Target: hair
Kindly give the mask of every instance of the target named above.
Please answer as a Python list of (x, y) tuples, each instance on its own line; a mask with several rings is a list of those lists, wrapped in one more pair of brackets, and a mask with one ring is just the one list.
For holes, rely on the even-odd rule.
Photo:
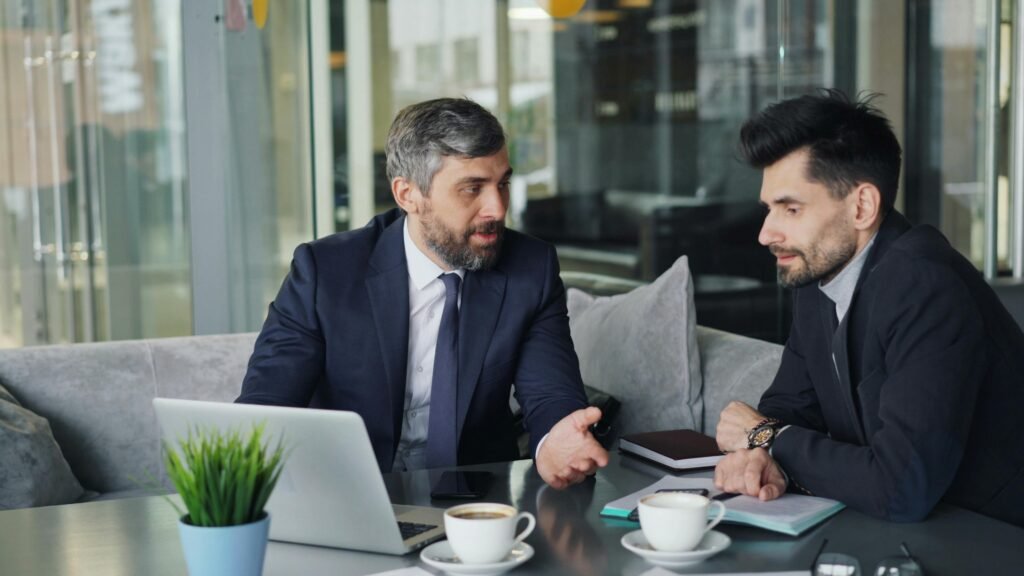
[(386, 165), (388, 181), (401, 177), (410, 180), (425, 194), (429, 194), (432, 179), (439, 170), (445, 156), (472, 158), (491, 156), (505, 147), (505, 134), (498, 120), (488, 111), (478, 104), (466, 98), (441, 98), (410, 105), (399, 112), (389, 130), (386, 146)]
[(902, 150), (889, 121), (872, 103), (877, 94), (868, 94), (855, 102), (839, 90), (824, 89), (815, 94), (806, 95), (772, 104), (744, 124), (740, 133), (740, 153), (749, 165), (762, 169), (801, 149), (807, 149), (809, 154), (807, 177), (826, 186), (834, 198), (843, 199), (857, 184), (870, 183), (880, 190), (883, 215), (892, 209), (896, 197), (901, 166)]

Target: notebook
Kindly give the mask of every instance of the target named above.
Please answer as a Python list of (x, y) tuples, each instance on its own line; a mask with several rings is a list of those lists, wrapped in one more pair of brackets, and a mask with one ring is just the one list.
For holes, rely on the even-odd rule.
[(634, 434), (623, 436), (620, 440), (619, 447), (621, 451), (642, 457), (672, 469), (688, 469), (715, 466), (723, 457), (714, 438), (692, 430), (678, 429)]
[(726, 494), (715, 488), (711, 478), (684, 478), (666, 476), (650, 486), (608, 503), (601, 511), (601, 516), (620, 521), (626, 519), (642, 497), (662, 489), (693, 488), (706, 488), (711, 498), (723, 502), (726, 510), (723, 521), (756, 527), (793, 536), (798, 536), (842, 510), (846, 506), (836, 500), (795, 494), (786, 494), (775, 500), (764, 502), (750, 496)]

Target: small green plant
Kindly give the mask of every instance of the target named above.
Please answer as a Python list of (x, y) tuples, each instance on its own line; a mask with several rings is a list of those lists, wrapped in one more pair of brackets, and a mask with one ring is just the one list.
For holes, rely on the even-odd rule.
[(179, 441), (180, 454), (164, 441), (165, 459), (168, 475), (184, 502), (188, 515), (176, 503), (170, 502), (188, 524), (203, 527), (219, 527), (245, 524), (262, 519), (264, 507), (281, 473), (285, 452), (280, 440), (273, 451), (262, 443), (264, 424), (254, 426), (252, 434), (244, 441), (237, 430), (223, 433), (215, 429), (208, 430), (190, 429), (186, 438)]

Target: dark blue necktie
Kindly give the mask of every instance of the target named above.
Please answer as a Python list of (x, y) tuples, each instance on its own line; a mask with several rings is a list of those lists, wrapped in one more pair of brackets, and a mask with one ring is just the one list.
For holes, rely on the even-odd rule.
[(431, 468), (456, 466), (457, 462), (457, 432), (456, 397), (458, 370), (458, 327), (459, 321), (458, 298), (461, 279), (459, 275), (454, 273), (447, 273), (440, 276), (446, 290), (445, 301), (436, 345), (431, 393), (427, 447), (427, 465)]

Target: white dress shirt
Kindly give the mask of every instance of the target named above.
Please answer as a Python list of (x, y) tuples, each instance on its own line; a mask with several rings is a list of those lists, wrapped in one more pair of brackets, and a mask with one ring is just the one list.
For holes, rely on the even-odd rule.
[[(394, 463), (394, 471), (426, 468), (426, 442), (428, 431), (432, 380), (436, 345), (445, 299), (445, 287), (439, 276), (446, 272), (426, 256), (411, 239), (407, 219), (403, 226), (404, 245), (409, 275), (409, 295), (410, 313), (407, 368), (403, 418), (401, 435)], [(464, 279), (465, 272), (462, 268), (453, 271)], [(461, 309), (461, 284), (458, 303)]]

